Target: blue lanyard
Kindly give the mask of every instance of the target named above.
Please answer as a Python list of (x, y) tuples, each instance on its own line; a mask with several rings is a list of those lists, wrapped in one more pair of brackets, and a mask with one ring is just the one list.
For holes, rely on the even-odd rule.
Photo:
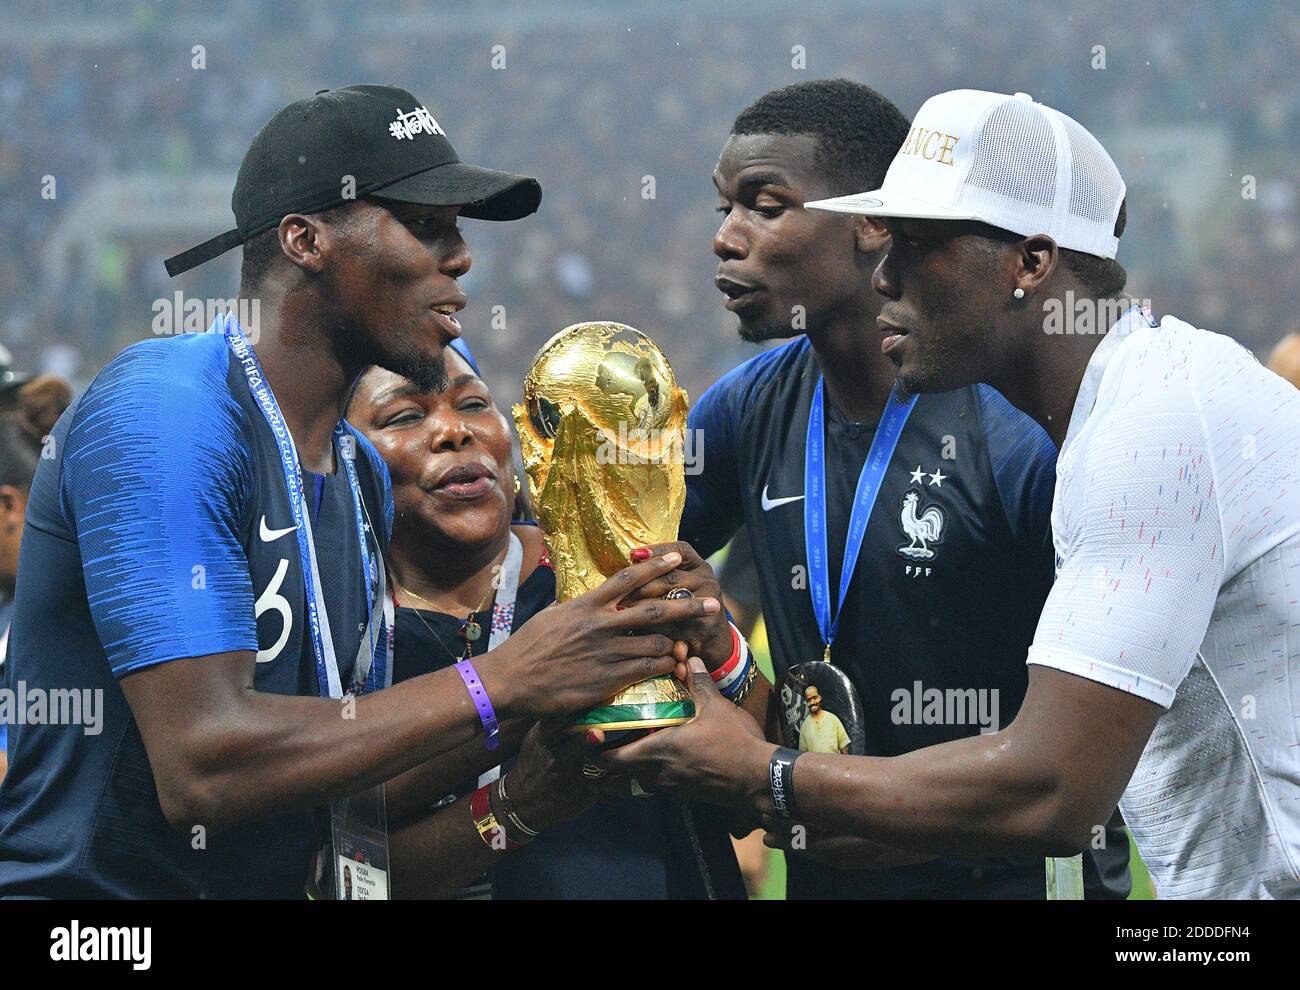
[(823, 381), (819, 380), (812, 400), (806, 440), (804, 527), (810, 586), (814, 610), (827, 655), (836, 635), (844, 604), (872, 510), (879, 494), (882, 479), (901, 435), (905, 423), (918, 398), (914, 395), (904, 403), (891, 392), (858, 480), (848, 531), (839, 584), (838, 602), (833, 621), (830, 615), (830, 602), (826, 524), (825, 443)]
[[(294, 521), (304, 581), (309, 628), (322, 697), (343, 698), (341, 677), (323, 597), (302, 474), (295, 446), (255, 354), (234, 318), (228, 315), (224, 322), (224, 336), (246, 375), (249, 387), (276, 440)], [(334, 428), (333, 440), (346, 473), (351, 492), (363, 566), (367, 580), (367, 588), (378, 588), (377, 554), (371, 554), (366, 534), (368, 530), (353, 456), (344, 456), (344, 449), (354, 442), (341, 421)], [(350, 690), (356, 694), (371, 691), (385, 683), (387, 657), (377, 647), (377, 624), (372, 621), (375, 604), (367, 594), (367, 641), (359, 651)]]

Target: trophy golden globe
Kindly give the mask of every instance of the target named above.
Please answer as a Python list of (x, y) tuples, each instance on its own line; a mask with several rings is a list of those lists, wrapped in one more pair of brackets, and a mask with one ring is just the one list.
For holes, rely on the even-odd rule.
[[(683, 446), (688, 400), (659, 346), (639, 331), (618, 323), (590, 322), (573, 325), (555, 334), (538, 352), (524, 380), (523, 404), (513, 406), (531, 498), (555, 569), (558, 602), (586, 593), (629, 564), (633, 548), (675, 540), (685, 501)], [(695, 716), (695, 706), (687, 690), (671, 674), (643, 680), (576, 718), (575, 725), (603, 729), (608, 745), (619, 745), (649, 730), (681, 724)]]

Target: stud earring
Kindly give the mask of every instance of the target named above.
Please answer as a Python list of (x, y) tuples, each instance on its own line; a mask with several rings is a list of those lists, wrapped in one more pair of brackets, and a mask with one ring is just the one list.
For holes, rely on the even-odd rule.
[(518, 474), (516, 474), (514, 480), (514, 491), (517, 496), (521, 490), (521, 483)]
[(1024, 298), (1025, 294), (1023, 288), (1017, 287), (1013, 293), (1013, 297), (1018, 300)]

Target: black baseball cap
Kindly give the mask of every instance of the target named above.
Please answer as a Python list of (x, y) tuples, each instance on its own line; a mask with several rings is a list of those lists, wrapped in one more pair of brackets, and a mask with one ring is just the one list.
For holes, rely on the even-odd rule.
[(169, 276), (177, 275), (277, 227), (286, 214), (320, 212), (372, 194), (388, 200), (432, 206), (462, 206), (462, 217), (502, 221), (519, 219), (537, 211), (542, 195), (537, 179), (461, 162), (438, 122), (412, 94), (398, 87), (358, 85), (321, 91), (309, 99), (296, 101), (277, 112), (256, 135), (240, 166), (231, 201), (236, 227), (165, 261)]

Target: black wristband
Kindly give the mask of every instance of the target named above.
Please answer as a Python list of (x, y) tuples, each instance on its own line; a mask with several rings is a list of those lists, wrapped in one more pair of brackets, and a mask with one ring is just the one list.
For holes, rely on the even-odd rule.
[(800, 753), (795, 750), (781, 747), (775, 750), (769, 764), (769, 780), (771, 795), (777, 814), (785, 818), (796, 817), (793, 782), (793, 766)]

